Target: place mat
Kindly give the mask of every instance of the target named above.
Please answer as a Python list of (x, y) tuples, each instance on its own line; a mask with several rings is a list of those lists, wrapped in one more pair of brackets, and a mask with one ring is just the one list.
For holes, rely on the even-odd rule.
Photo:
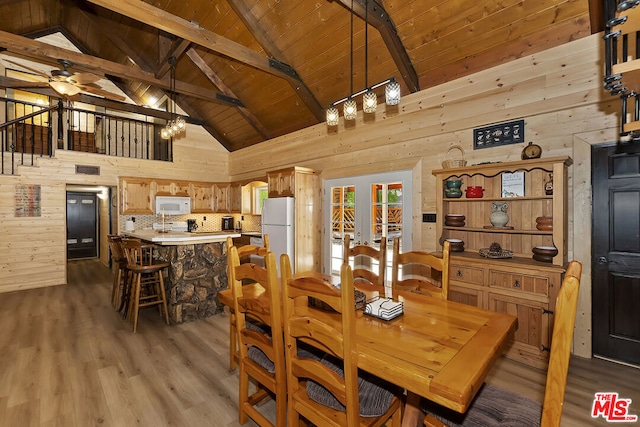
[(512, 258), (513, 256), (513, 252), (509, 250), (502, 250), (501, 252), (497, 253), (491, 253), (489, 249), (490, 248), (481, 248), (483, 249), (479, 249), (479, 254), (482, 256), (487, 258), (498, 259)]

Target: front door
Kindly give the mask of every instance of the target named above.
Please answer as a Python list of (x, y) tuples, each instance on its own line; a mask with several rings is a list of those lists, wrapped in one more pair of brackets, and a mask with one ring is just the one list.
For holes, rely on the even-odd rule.
[[(392, 242), (394, 237), (401, 237), (404, 246), (411, 248), (411, 171), (400, 171), (371, 175), (326, 180), (324, 184), (325, 192), (324, 208), (326, 213), (325, 226), (326, 233), (325, 256), (326, 263), (324, 271), (329, 274), (339, 275), (342, 263), (344, 235), (349, 234), (353, 245), (369, 245), (379, 249), (381, 236), (387, 237), (387, 252), (392, 251)], [(389, 252), (386, 259), (391, 262), (393, 256)]]
[(95, 193), (73, 192), (67, 192), (67, 259), (86, 258), (92, 258), (97, 257), (97, 197)]
[(594, 355), (629, 363), (640, 365), (640, 154), (616, 154), (616, 146), (599, 146), (593, 148), (592, 156), (593, 214), (593, 349)]

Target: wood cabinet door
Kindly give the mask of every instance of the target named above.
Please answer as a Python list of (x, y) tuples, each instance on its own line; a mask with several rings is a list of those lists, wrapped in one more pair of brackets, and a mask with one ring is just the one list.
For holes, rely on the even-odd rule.
[(191, 209), (193, 213), (213, 213), (213, 183), (192, 183), (191, 186), (190, 194), (192, 201), (192, 205)]
[(214, 212), (223, 213), (230, 212), (230, 183), (217, 183), (213, 185), (214, 193)]
[(190, 196), (190, 183), (187, 181), (175, 181), (177, 182), (172, 182), (171, 187), (171, 194), (175, 196), (179, 196), (186, 197)]
[(190, 183), (187, 181), (158, 180), (153, 180), (153, 188), (155, 188), (155, 196), (181, 196), (186, 197), (190, 196)]
[(140, 179), (130, 178), (130, 179), (121, 179), (121, 214), (153, 214), (154, 212), (152, 207), (151, 182), (146, 179)]
[(295, 177), (296, 173), (294, 168), (290, 170), (285, 170), (272, 172), (268, 173), (268, 177), (269, 197), (293, 197), (295, 194)]
[(460, 286), (454, 285), (452, 282), (449, 287), (448, 296), (448, 300), (476, 307), (482, 307), (483, 299), (483, 293), (482, 289), (477, 289), (472, 287)]
[(230, 211), (236, 213), (242, 212), (242, 202), (243, 200), (242, 187), (241, 183), (230, 183)]
[(155, 196), (171, 196), (172, 194), (172, 182), (167, 180), (154, 180), (152, 186), (155, 190)]
[(493, 293), (488, 293), (489, 310), (506, 313), (517, 317), (517, 327), (514, 334), (514, 341), (508, 351), (516, 359), (525, 360), (532, 365), (546, 368), (550, 346), (550, 334), (551, 314), (547, 303)]

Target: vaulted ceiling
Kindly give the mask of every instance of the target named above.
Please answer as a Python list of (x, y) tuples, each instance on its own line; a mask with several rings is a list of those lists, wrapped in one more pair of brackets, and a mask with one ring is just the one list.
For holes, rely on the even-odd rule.
[[(499, 64), (586, 36), (602, 29), (600, 0), (180, 0), (1, 0), (0, 5), (0, 48), (7, 49), (4, 54), (33, 60), (59, 67), (58, 58), (73, 61), (72, 70), (97, 73), (110, 80), (138, 106), (148, 105), (170, 91), (170, 57), (176, 57), (176, 102), (194, 123), (200, 124), (228, 150), (233, 151), (324, 121), (324, 111), (332, 102), (390, 77), (399, 81), (404, 96)], [(37, 37), (60, 31), (84, 53), (77, 53), (35, 41)], [(376, 90), (384, 109), (384, 86)], [(11, 86), (11, 80), (3, 77), (0, 85)], [(353, 49), (351, 45), (351, 17), (353, 16)], [(365, 52), (368, 48), (368, 60), (365, 64)]]

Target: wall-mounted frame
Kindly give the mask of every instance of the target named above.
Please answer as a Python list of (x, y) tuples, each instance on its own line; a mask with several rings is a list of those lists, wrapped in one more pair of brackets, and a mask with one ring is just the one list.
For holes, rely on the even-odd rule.
[(524, 120), (511, 121), (513, 122), (502, 123), (474, 129), (474, 137), (473, 148), (476, 149), (486, 148), (503, 145), (523, 143), (524, 141)]

